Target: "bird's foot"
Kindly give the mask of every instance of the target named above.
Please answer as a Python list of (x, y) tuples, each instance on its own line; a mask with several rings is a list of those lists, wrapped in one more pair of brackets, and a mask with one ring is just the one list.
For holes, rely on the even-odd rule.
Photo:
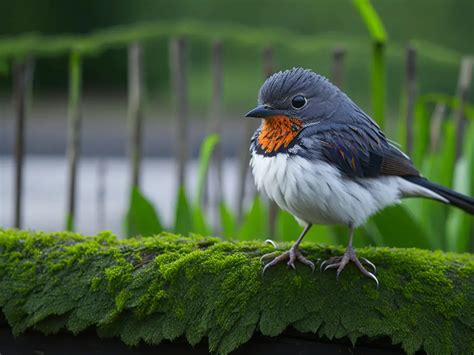
[[(374, 274), (376, 272), (376, 268), (374, 264), (365, 258), (358, 258), (352, 246), (348, 246), (343, 256), (339, 256), (333, 257), (321, 263), (320, 268), (321, 271), (325, 271), (329, 269), (337, 269), (336, 278), (338, 282), (340, 273), (351, 260), (363, 275), (370, 278), (375, 281), (378, 289), (379, 284), (378, 280)], [(373, 269), (373, 273), (369, 272), (362, 264), (363, 263), (369, 266)]]
[[(264, 264), (266, 260), (274, 258), (264, 266), (262, 273), (263, 275), (270, 268), (282, 262), (286, 261), (288, 266), (296, 270), (295, 261), (298, 261), (307, 266), (314, 272), (315, 266), (313, 262), (312, 262), (302, 255), (301, 251), (299, 250), (297, 246), (293, 245), (289, 250), (280, 255), (279, 256), (277, 251), (263, 255), (259, 260)], [(276, 248), (278, 247), (272, 240), (268, 240), (265, 242), (272, 244)]]

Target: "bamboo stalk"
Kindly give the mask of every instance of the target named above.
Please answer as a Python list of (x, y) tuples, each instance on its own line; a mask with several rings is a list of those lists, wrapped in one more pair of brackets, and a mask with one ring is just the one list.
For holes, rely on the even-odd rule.
[(13, 102), (15, 110), (15, 145), (14, 154), (15, 158), (14, 181), (14, 228), (22, 228), (22, 208), (23, 186), (23, 175), (25, 148), (25, 136), (27, 113), (27, 107), (33, 84), (34, 62), (31, 56), (22, 61), (15, 63), (13, 67)]
[(464, 137), (464, 130), (466, 122), (464, 111), (470, 88), (472, 79), (472, 69), (473, 61), (472, 57), (463, 57), (461, 61), (458, 83), (457, 90), (457, 95), (459, 102), (459, 106), (454, 115), (456, 131), (455, 130), (456, 138), (456, 160), (460, 158), (462, 154), (463, 145)]
[(186, 43), (183, 38), (176, 38), (171, 40), (170, 45), (170, 63), (171, 75), (176, 107), (176, 148), (178, 164), (178, 188), (181, 188), (185, 186), (186, 167), (188, 156), (188, 134), (187, 130), (188, 110), (187, 80), (185, 66), (185, 59)]
[(144, 80), (143, 72), (144, 68), (143, 63), (143, 47), (140, 43), (136, 42), (130, 45), (128, 49), (128, 99), (129, 141), (129, 155), (131, 167), (131, 190), (134, 187), (139, 187), (140, 183), (143, 137), (142, 129), (143, 123), (143, 102)]
[(405, 74), (406, 96), (407, 101), (406, 108), (406, 148), (409, 156), (413, 151), (413, 145), (414, 113), (414, 109), (416, 98), (416, 50), (411, 46), (406, 49), (406, 70)]
[(68, 165), (67, 198), (67, 207), (66, 230), (74, 230), (76, 211), (76, 192), (78, 163), (80, 152), (81, 118), (81, 102), (82, 80), (82, 59), (81, 55), (77, 50), (70, 53), (69, 70), (69, 81), (68, 124), (67, 149)]
[(331, 79), (333, 84), (342, 89), (343, 84), (344, 80), (344, 62), (346, 51), (344, 48), (338, 48), (334, 49), (332, 53)]

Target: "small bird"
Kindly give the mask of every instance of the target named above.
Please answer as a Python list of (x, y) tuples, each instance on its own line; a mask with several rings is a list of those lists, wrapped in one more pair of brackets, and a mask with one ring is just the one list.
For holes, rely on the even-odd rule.
[[(264, 266), (263, 273), (273, 266), (284, 261), (294, 269), (296, 260), (314, 269), (314, 264), (302, 255), (299, 245), (313, 224), (345, 225), (349, 228), (349, 241), (344, 255), (330, 258), (321, 264), (321, 269), (337, 269), (337, 280), (340, 273), (349, 262), (353, 262), (362, 274), (374, 280), (378, 286), (374, 265), (365, 258), (358, 258), (352, 244), (354, 229), (364, 223), (367, 218), (388, 206), (399, 203), (402, 198), (421, 197), (435, 200), (458, 207), (474, 215), (474, 199), (432, 182), (421, 176), (408, 156), (386, 137), (379, 126), (343, 92), (324, 77), (306, 69), (293, 68), (273, 74), (266, 80), (260, 89), (258, 97), (258, 106), (246, 114), (246, 117), (261, 118), (262, 122), (251, 139), (251, 167), (257, 189), (284, 210), (292, 214), (304, 228), (301, 234), (289, 250), (277, 257), (275, 252), (263, 256), (262, 261), (273, 259)], [(373, 273), (367, 270), (363, 264), (372, 268)]]

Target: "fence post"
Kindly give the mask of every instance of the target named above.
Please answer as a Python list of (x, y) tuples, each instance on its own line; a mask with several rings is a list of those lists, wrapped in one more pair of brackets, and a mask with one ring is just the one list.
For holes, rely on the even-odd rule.
[(29, 55), (27, 58), (20, 62), (15, 63), (13, 67), (13, 101), (15, 112), (15, 141), (14, 152), (15, 158), (14, 181), (14, 228), (22, 228), (22, 207), (23, 185), (23, 172), (25, 149), (25, 138), (27, 107), (30, 95), (32, 90), (34, 69), (34, 59)]
[[(265, 79), (272, 75), (274, 71), (274, 60), (273, 49), (270, 47), (268, 47), (263, 50), (262, 56), (263, 64), (263, 75)], [(278, 207), (275, 202), (269, 200), (268, 211), (269, 234), (269, 238), (276, 238), (276, 226), (278, 211)]]
[(333, 84), (337, 86), (338, 88), (342, 89), (343, 84), (344, 80), (344, 62), (346, 51), (344, 48), (339, 47), (334, 49), (332, 53), (331, 79)]
[[(250, 157), (249, 152), (249, 146), (252, 135), (256, 128), (256, 123), (252, 120), (244, 120), (244, 126), (243, 145), (242, 143), (239, 159), (239, 171), (240, 173), (238, 182), (237, 219), (240, 224), (243, 216), (243, 204), (245, 196), (247, 181), (249, 170), (249, 161)], [(268, 47), (263, 50), (262, 55), (264, 65), (263, 66), (263, 72), (266, 78), (272, 73), (272, 65), (273, 49)]]
[(139, 187), (140, 183), (140, 175), (142, 155), (142, 144), (143, 138), (142, 134), (143, 116), (143, 93), (144, 89), (143, 70), (143, 47), (140, 43), (136, 42), (129, 45), (128, 52), (128, 103), (129, 137), (129, 155), (131, 167), (131, 190), (135, 187)]
[(75, 225), (76, 199), (76, 193), (78, 162), (80, 151), (81, 117), (81, 102), (82, 80), (82, 60), (81, 53), (74, 49), (70, 54), (69, 69), (69, 81), (68, 124), (67, 149), (68, 165), (67, 198), (67, 206), (66, 229), (73, 230)]
[(170, 65), (172, 84), (174, 93), (176, 109), (176, 146), (178, 165), (178, 185), (180, 189), (185, 187), (186, 166), (188, 155), (188, 141), (187, 124), (188, 108), (187, 81), (185, 63), (185, 59), (186, 43), (184, 38), (176, 38), (171, 40), (170, 45)]
[(446, 105), (443, 103), (437, 103), (433, 111), (432, 115), (430, 119), (430, 153), (434, 153), (438, 150), (440, 145), (441, 131), (442, 123), (445, 115), (446, 109)]
[(473, 61), (472, 57), (463, 57), (461, 60), (460, 70), (459, 75), (457, 89), (457, 97), (459, 101), (459, 106), (455, 113), (455, 118), (456, 150), (456, 161), (460, 158), (462, 154), (464, 135), (464, 130), (466, 121), (464, 112), (467, 99), (472, 79), (472, 69)]
[(413, 133), (414, 125), (413, 118), (416, 95), (416, 49), (410, 46), (406, 48), (406, 64), (405, 79), (406, 101), (407, 99), (406, 108), (406, 144), (407, 154), (410, 155), (413, 150)]
[[(210, 132), (221, 135), (223, 95), (223, 45), (221, 41), (216, 41), (212, 44), (211, 53), (212, 87), (211, 109), (210, 116)], [(216, 193), (215, 198), (218, 206), (223, 200), (223, 173), (222, 169), (223, 157), (222, 145), (220, 141), (216, 146), (213, 155), (213, 162), (212, 166), (215, 173), (216, 180), (215, 189)]]

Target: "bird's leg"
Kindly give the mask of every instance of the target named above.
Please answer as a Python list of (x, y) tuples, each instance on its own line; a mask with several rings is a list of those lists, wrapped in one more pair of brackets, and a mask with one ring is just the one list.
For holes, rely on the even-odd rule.
[[(338, 280), (341, 272), (350, 261), (352, 261), (363, 275), (372, 279), (377, 283), (377, 288), (379, 285), (378, 280), (374, 274), (376, 271), (375, 265), (365, 258), (358, 258), (354, 249), (352, 245), (354, 229), (351, 225), (350, 228), (350, 234), (349, 243), (343, 256), (332, 257), (320, 264), (320, 271), (325, 271), (329, 269), (337, 269), (336, 277), (338, 282)], [(369, 272), (362, 264), (362, 262), (368, 265), (373, 269), (373, 273)]]
[[(264, 266), (263, 270), (263, 274), (271, 267), (283, 261), (287, 261), (287, 265), (295, 269), (295, 261), (297, 260), (304, 264), (308, 266), (314, 271), (315, 267), (313, 263), (303, 256), (301, 252), (298, 248), (304, 237), (312, 226), (311, 224), (308, 224), (303, 231), (295, 243), (291, 247), (289, 250), (278, 256), (276, 256), (276, 252), (271, 253), (263, 255), (260, 260), (263, 262), (267, 259), (274, 258)], [(271, 241), (267, 241), (272, 243), (276, 247), (275, 243)]]

